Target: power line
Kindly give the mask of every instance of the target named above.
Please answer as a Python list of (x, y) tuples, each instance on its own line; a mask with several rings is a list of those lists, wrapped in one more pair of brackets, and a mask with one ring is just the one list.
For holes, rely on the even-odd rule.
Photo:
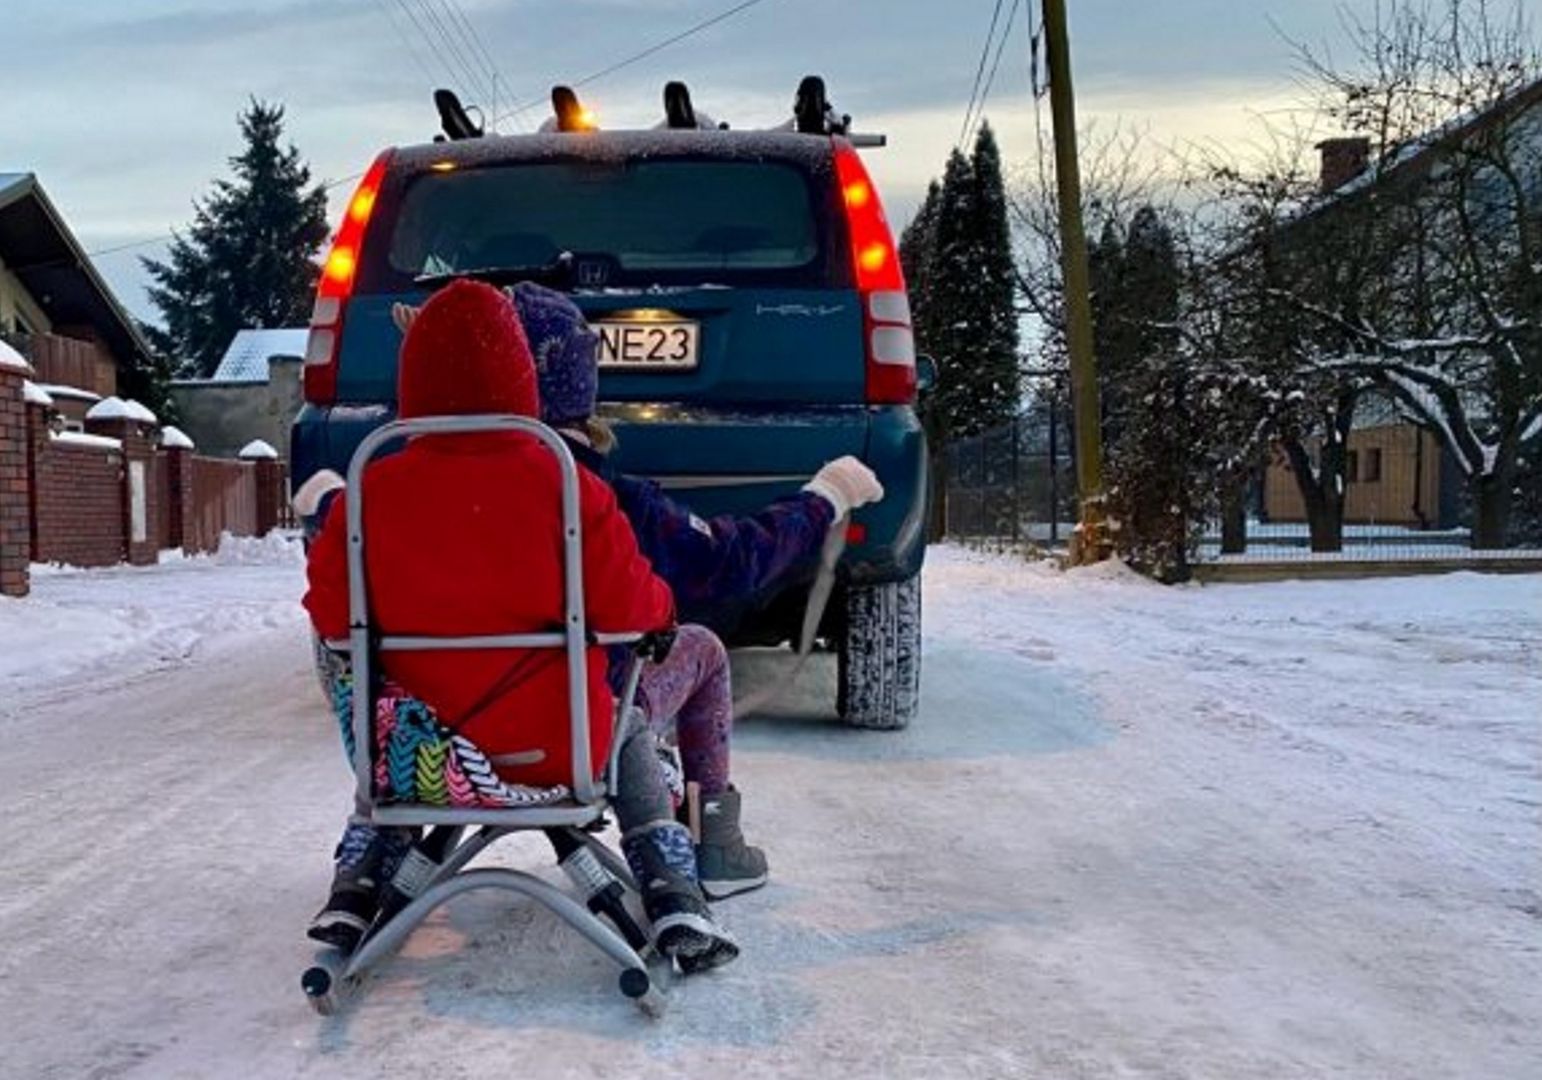
[[(761, 3), (764, 0), (744, 0), (737, 4), (608, 66), (585, 76), (569, 85), (580, 88), (639, 62)], [(514, 106), (495, 117), (494, 121), (530, 111), (543, 105), (538, 94), (532, 94), (530, 103)]]
[[(1006, 46), (1010, 39), (1017, 15), (1026, 0), (1014, 0), (1006, 25), (1003, 31), (987, 78), (976, 109), (973, 127), (977, 133), (979, 123), (984, 120), (984, 111), (992, 89)], [(974, 137), (972, 133), (966, 136), (965, 142)]]
[[(764, 2), (764, 0), (743, 0), (729, 8), (702, 20), (639, 51), (585, 76), (570, 85), (576, 88), (590, 84), (654, 55)], [(175, 232), (169, 231), (153, 237), (87, 253), (87, 257), (98, 257), (146, 246), (173, 238)], [(440, 62), (450, 71), (449, 65), (405, 0), (396, 0)], [(516, 105), (490, 118), (489, 126), (541, 106), (538, 99), (523, 105)], [(356, 173), (322, 185), (328, 190), (357, 179), (364, 174)]]
[(994, 40), (1004, 0), (996, 0), (988, 33), (982, 46), (972, 89), (957, 143), (955, 148), (961, 147), (964, 143), (981, 87), (986, 65), (990, 55), (990, 50)]
[(439, 0), (445, 8), (453, 27), (455, 27), (469, 54), (488, 75), (492, 91), (488, 105), (489, 115), (497, 112), (499, 81), (507, 85), (508, 81), (486, 47), (480, 35), (465, 12), (458, 0)]
[(419, 7), (442, 42), (460, 73), (456, 80), (464, 79), (463, 85), (470, 89), (477, 97), (486, 98), (490, 96), (488, 90), (467, 61), (460, 47), (446, 28), (443, 20), (431, 0), (418, 0)]
[(402, 29), (395, 10), (389, 0), (376, 0), (381, 8), (392, 28), (403, 43), (414, 62), (422, 72), (428, 85), (432, 87), (438, 80), (413, 43), (412, 36)]
[[(166, 241), (175, 238), (175, 230), (169, 230), (156, 236), (91, 251), (85, 253), (88, 258), (98, 258)], [(362, 178), (364, 172), (357, 172), (337, 179), (323, 182), (322, 189), (328, 191)]]

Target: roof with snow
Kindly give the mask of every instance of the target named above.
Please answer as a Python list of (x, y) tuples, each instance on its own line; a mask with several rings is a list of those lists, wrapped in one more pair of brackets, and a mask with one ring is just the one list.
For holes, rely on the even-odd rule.
[(273, 460), (278, 458), (278, 453), (270, 444), (260, 439), (254, 439), (243, 447), (238, 454), (238, 458), (245, 460)]
[(210, 380), (218, 382), (267, 382), (269, 378), (269, 358), (275, 356), (304, 357), (309, 329), (303, 328), (248, 329), (239, 331), (232, 340)]
[(1408, 142), (1388, 149), (1379, 160), (1373, 160), (1366, 169), (1330, 192), (1320, 205), (1302, 217), (1311, 218), (1319, 210), (1353, 200), (1358, 194), (1384, 183), (1425, 175), (1434, 164), (1484, 131), (1542, 104), (1542, 77), (1506, 95), (1483, 109), (1460, 115)]
[(39, 388), (54, 398), (62, 398), (76, 400), (96, 402), (102, 400), (100, 395), (86, 389), (60, 384), (47, 384), (39, 383)]
[(128, 315), (98, 272), (32, 173), (0, 173), (0, 258), (55, 324), (89, 326), (100, 334), (104, 343), (120, 366), (136, 363), (149, 356), (150, 349), (132, 318)]

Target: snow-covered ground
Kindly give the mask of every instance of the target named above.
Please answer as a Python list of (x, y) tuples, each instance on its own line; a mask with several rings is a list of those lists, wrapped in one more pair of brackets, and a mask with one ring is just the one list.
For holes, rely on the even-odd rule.
[[(1112, 567), (1069, 574), (943, 547), (929, 558), (924, 712), (910, 732), (845, 731), (828, 715), (829, 665), (814, 665), (774, 712), (742, 724), (736, 761), (751, 835), (769, 848), (774, 884), (720, 908), (746, 950), (737, 965), (678, 987), (668, 1016), (650, 1023), (618, 998), (609, 966), (542, 913), (489, 896), (455, 901), (337, 1019), (318, 1019), (301, 1000), (297, 976), (311, 956), (299, 932), (322, 893), (348, 779), (309, 669), (292, 552), (269, 550), (254, 561), (187, 560), (154, 570), (40, 574), (31, 600), (0, 603), (0, 784), (10, 808), (0, 887), (0, 1076), (28, 1077), (721, 1076), (1524, 1078), (1539, 1075), (1542, 1005), (1542, 577), (1481, 576), (1159, 589)], [(785, 672), (786, 657), (760, 652), (736, 663), (744, 690)], [(510, 842), (500, 859), (532, 865), (545, 860), (536, 842)]]

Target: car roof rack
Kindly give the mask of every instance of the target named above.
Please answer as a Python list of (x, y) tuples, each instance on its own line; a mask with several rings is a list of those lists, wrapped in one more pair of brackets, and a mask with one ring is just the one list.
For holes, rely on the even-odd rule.
[(438, 113), (443, 134), (435, 136), (435, 141), (442, 141), (446, 138), (452, 141), (483, 137), (484, 127), (473, 122), (466, 109), (452, 90), (444, 88), (434, 90), (433, 99)]
[(802, 134), (808, 134), (845, 137), (856, 147), (883, 147), (887, 145), (887, 137), (881, 134), (855, 133), (851, 131), (851, 115), (838, 112), (830, 102), (824, 78), (817, 75), (808, 75), (802, 79), (795, 94), (791, 129)]

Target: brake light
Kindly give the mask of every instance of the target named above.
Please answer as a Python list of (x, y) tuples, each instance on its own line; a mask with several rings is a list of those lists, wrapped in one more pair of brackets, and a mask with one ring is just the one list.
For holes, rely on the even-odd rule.
[(365, 235), (392, 152), (386, 151), (378, 156), (364, 176), (349, 202), (321, 271), (312, 317), (303, 371), (305, 399), (313, 404), (330, 404), (336, 399), (338, 358), (344, 313), (353, 288)]
[(895, 243), (880, 200), (865, 167), (854, 146), (842, 139), (835, 139), (835, 165), (841, 190), (850, 240), (853, 271), (863, 306), (867, 402), (878, 404), (910, 404), (916, 399), (915, 351), (908, 297)]

